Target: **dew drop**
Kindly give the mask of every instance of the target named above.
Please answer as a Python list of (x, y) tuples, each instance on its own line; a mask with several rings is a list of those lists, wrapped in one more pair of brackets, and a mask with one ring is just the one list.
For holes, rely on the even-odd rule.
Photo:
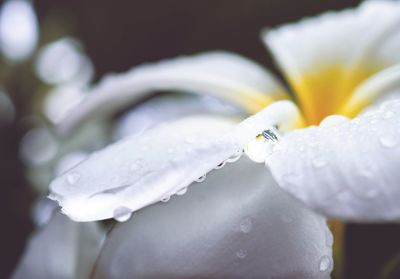
[(315, 158), (312, 160), (312, 164), (314, 168), (321, 168), (325, 166), (326, 166), (327, 162), (321, 158)]
[(166, 195), (162, 197), (160, 201), (165, 203), (169, 201), (171, 196), (170, 195)]
[(243, 153), (243, 151), (238, 151), (238, 152), (226, 160), (227, 163), (233, 163), (239, 160), (241, 157)]
[(321, 257), (319, 264), (319, 270), (322, 272), (324, 272), (328, 270), (329, 268), (330, 270), (331, 265), (331, 261), (328, 256), (324, 255), (326, 256)]
[(380, 143), (383, 147), (390, 148), (396, 146), (398, 142), (397, 138), (396, 138), (393, 136), (388, 135), (384, 135), (379, 138)]
[(176, 192), (176, 195), (184, 195), (187, 191), (187, 187), (185, 187), (181, 189)]
[(221, 163), (214, 168), (215, 169), (220, 169), (224, 167), (226, 163), (225, 161)]
[(120, 222), (124, 222), (128, 220), (129, 220), (132, 215), (132, 211), (131, 209), (127, 207), (122, 206), (117, 208), (116, 208), (113, 213), (113, 216), (116, 221)]
[(206, 178), (206, 174), (205, 174), (194, 181), (198, 182), (203, 182)]
[(68, 183), (72, 185), (76, 184), (79, 180), (80, 178), (80, 174), (77, 172), (75, 171), (68, 173), (66, 178)]
[(247, 251), (243, 249), (240, 249), (240, 250), (236, 252), (236, 256), (240, 259), (243, 259), (247, 257)]
[(241, 221), (239, 226), (241, 231), (244, 233), (248, 233), (252, 230), (253, 226), (253, 223), (251, 218), (250, 217), (246, 217)]

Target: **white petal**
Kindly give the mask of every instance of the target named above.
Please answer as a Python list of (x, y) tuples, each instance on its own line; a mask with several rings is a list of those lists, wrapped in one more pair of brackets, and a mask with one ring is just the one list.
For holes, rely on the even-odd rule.
[(385, 221), (400, 220), (400, 173), (398, 167), (400, 163), (400, 100), (388, 102), (373, 110), (367, 112), (352, 120), (342, 120), (336, 126), (326, 125), (298, 130), (287, 134), (281, 141), (274, 154), (269, 157), (267, 163), (279, 185), (311, 207), (331, 217), (347, 220), (358, 221)]
[(114, 217), (114, 211), (119, 212), (121, 208), (127, 208), (133, 212), (147, 205), (166, 199), (205, 174), (219, 164), (242, 151), (244, 145), (265, 129), (277, 125), (282, 129), (291, 125), (295, 125), (298, 118), (298, 112), (293, 103), (286, 101), (276, 102), (257, 114), (245, 120), (236, 126), (226, 120), (215, 118), (189, 118), (143, 132), (143, 134), (126, 138), (100, 151), (93, 154), (85, 161), (53, 181), (50, 187), (52, 192), (51, 198), (58, 200), (63, 208), (63, 212), (73, 219), (79, 221), (86, 221), (110, 218)]
[(167, 203), (149, 207), (137, 213), (129, 222), (116, 226), (107, 239), (96, 266), (93, 278), (159, 278), (206, 278), (210, 279), (221, 278), (248, 278), (327, 279), (333, 266), (332, 255), (332, 237), (324, 218), (307, 209), (300, 203), (280, 189), (269, 173), (262, 165), (257, 165), (244, 158), (236, 164), (229, 164), (219, 170), (211, 172), (205, 181), (190, 188), (184, 197), (174, 197)]
[(359, 8), (336, 12), (329, 12), (317, 17), (306, 19), (294, 24), (285, 25), (279, 28), (263, 33), (263, 39), (269, 47), (288, 78), (297, 96), (307, 120), (313, 124), (318, 124), (325, 116), (337, 113), (351, 95), (356, 86), (375, 73), (389, 66), (399, 63), (400, 39), (400, 1), (365, 1)]
[(95, 223), (82, 224), (73, 222), (66, 217), (60, 214), (55, 214), (49, 223), (43, 228), (31, 237), (25, 252), (16, 269), (12, 277), (14, 279), (38, 278), (43, 279), (54, 279), (52, 278), (67, 279), (73, 278), (82, 279), (88, 279), (100, 249), (100, 245), (103, 235)]
[(109, 114), (127, 106), (157, 91), (164, 90), (176, 90), (202, 94), (206, 94), (224, 99), (242, 108), (255, 112), (262, 108), (273, 100), (287, 98), (285, 91), (272, 76), (272, 75), (257, 64), (241, 56), (224, 52), (214, 52), (188, 57), (182, 57), (137, 67), (126, 73), (104, 77), (102, 82), (89, 92), (87, 100), (70, 114), (62, 123), (59, 128), (64, 133), (78, 125), (86, 118), (98, 114)]
[(235, 118), (243, 118), (245, 114), (235, 107), (210, 96), (201, 96), (189, 94), (166, 94), (156, 96), (136, 106), (121, 117), (114, 126), (114, 139), (120, 139), (129, 135), (137, 134), (154, 127), (163, 123), (174, 121), (184, 117), (198, 115), (208, 115), (225, 116)]
[[(298, 23), (286, 25), (263, 34), (264, 39), (286, 72), (296, 74), (301, 74), (301, 72), (313, 70), (313, 67), (325, 64), (345, 64), (352, 66), (364, 58), (366, 63), (372, 63), (377, 62), (386, 66), (400, 62), (400, 58), (397, 54), (400, 47), (400, 32), (398, 28), (400, 21), (400, 1), (365, 1), (359, 8), (336, 12), (329, 12), (317, 17), (306, 19)], [(383, 51), (391, 42), (390, 51)]]

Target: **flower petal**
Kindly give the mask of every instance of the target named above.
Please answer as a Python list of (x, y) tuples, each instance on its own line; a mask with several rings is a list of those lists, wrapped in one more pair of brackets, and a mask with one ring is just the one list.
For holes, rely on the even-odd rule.
[(256, 165), (246, 159), (242, 159), (236, 164), (229, 164), (220, 170), (212, 172), (202, 184), (190, 188), (184, 197), (176, 197), (167, 203), (149, 207), (137, 213), (129, 222), (119, 225), (110, 233), (97, 263), (93, 278), (97, 279), (104, 278), (160, 278), (209, 278), (274, 278), (299, 279), (330, 278), (329, 274), (332, 268), (332, 236), (323, 218), (309, 210), (280, 189), (262, 165)]
[(218, 165), (232, 156), (237, 156), (242, 150), (244, 145), (259, 134), (266, 128), (276, 125), (283, 129), (287, 126), (297, 125), (298, 117), (298, 111), (294, 104), (288, 101), (276, 102), (257, 114), (248, 118), (236, 126), (230, 121), (213, 117), (205, 117), (189, 118), (148, 130), (137, 136), (128, 137), (93, 154), (86, 160), (53, 181), (50, 186), (52, 198), (57, 200), (63, 208), (63, 212), (76, 221), (89, 221), (115, 217), (121, 208), (133, 211), (171, 196)]
[(182, 57), (137, 67), (126, 73), (107, 77), (89, 92), (87, 99), (60, 124), (59, 128), (62, 133), (67, 133), (85, 119), (96, 114), (111, 113), (148, 96), (154, 91), (165, 90), (173, 90), (184, 91), (202, 94), (206, 94), (224, 99), (246, 110), (254, 113), (275, 100), (288, 98), (285, 91), (272, 75), (257, 64), (241, 56), (225, 52), (213, 52), (189, 57)]
[(71, 278), (84, 279), (88, 279), (100, 249), (100, 245), (103, 235), (95, 223), (82, 224), (73, 222), (66, 217), (57, 213), (45, 227), (34, 235), (30, 240), (26, 250), (11, 279), (41, 278), (42, 279), (63, 278), (67, 279)]
[(237, 108), (215, 98), (207, 96), (201, 96), (189, 94), (162, 94), (154, 97), (136, 106), (120, 118), (114, 126), (114, 138), (119, 139), (131, 135), (141, 133), (146, 130), (167, 122), (175, 121), (187, 116), (204, 115), (210, 115), (231, 117), (240, 119), (245, 117), (245, 114)]
[(325, 116), (337, 113), (357, 85), (374, 73), (389, 66), (400, 62), (398, 54), (400, 47), (400, 1), (365, 1), (359, 8), (336, 12), (329, 12), (318, 17), (307, 19), (295, 24), (287, 25), (263, 34), (263, 38), (272, 51), (277, 61), (283, 69), (296, 93), (300, 103), (308, 121), (313, 124), (318, 124)]
[(385, 221), (400, 220), (400, 173), (398, 169), (400, 162), (400, 99), (384, 103), (380, 106), (367, 112), (352, 120), (346, 120), (342, 118), (337, 121), (324, 120), (320, 127), (312, 127), (291, 132), (284, 137), (275, 151), (267, 160), (267, 164), (271, 169), (274, 177), (279, 185), (309, 206), (328, 216), (341, 219), (355, 221)]
[(392, 92), (400, 88), (400, 63), (388, 68), (381, 71), (369, 78), (358, 86), (354, 91), (350, 98), (340, 110), (341, 114), (349, 115), (354, 116), (363, 109), (375, 101), (379, 101), (380, 98), (384, 97), (384, 95)]

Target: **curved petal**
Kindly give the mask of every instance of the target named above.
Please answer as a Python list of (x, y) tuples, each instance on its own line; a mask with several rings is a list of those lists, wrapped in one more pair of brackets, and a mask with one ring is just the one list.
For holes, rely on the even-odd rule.
[(119, 225), (110, 233), (97, 263), (93, 278), (97, 279), (104, 278), (143, 278), (152, 279), (175, 278), (179, 279), (200, 278), (272, 278), (301, 279), (330, 278), (329, 274), (332, 268), (332, 236), (323, 218), (308, 210), (279, 188), (262, 165), (256, 165), (244, 158), (236, 164), (230, 164), (219, 170), (211, 173), (202, 184), (190, 188), (184, 197), (177, 197), (165, 204), (159, 204), (145, 209), (137, 213), (129, 222)]
[(341, 107), (340, 113), (345, 115), (354, 116), (364, 108), (372, 103), (377, 100), (379, 103), (379, 99), (383, 97), (383, 95), (390, 93), (400, 88), (400, 63), (388, 68), (381, 71), (369, 78), (358, 86), (354, 91), (352, 95), (342, 108)]
[(230, 105), (215, 98), (207, 96), (201, 96), (189, 94), (162, 94), (154, 97), (136, 106), (120, 118), (114, 126), (114, 139), (120, 139), (130, 135), (137, 134), (164, 123), (178, 120), (184, 117), (199, 115), (208, 115), (223, 116), (235, 118), (244, 118), (245, 114), (235, 107)]
[(93, 154), (86, 160), (53, 181), (50, 186), (52, 198), (57, 200), (63, 208), (63, 212), (76, 221), (88, 221), (116, 217), (122, 212), (129, 213), (152, 203), (165, 199), (186, 187), (192, 182), (232, 156), (238, 156), (244, 145), (267, 128), (278, 125), (283, 129), (287, 125), (295, 125), (298, 119), (298, 111), (293, 103), (286, 101), (276, 102), (257, 114), (245, 120), (236, 126), (230, 121), (213, 117), (189, 118), (143, 132), (141, 135), (126, 138), (104, 149)]
[(95, 223), (82, 224), (73, 222), (66, 217), (60, 214), (55, 214), (49, 223), (32, 237), (29, 242), (28, 246), (11, 279), (23, 279), (30, 278), (51, 279), (55, 278), (64, 279), (76, 278), (79, 279), (87, 279), (92, 271), (93, 265), (97, 257), (100, 250), (100, 245), (103, 235)]
[(225, 52), (212, 52), (188, 57), (182, 57), (137, 67), (126, 73), (107, 77), (89, 92), (87, 99), (70, 114), (59, 126), (59, 130), (63, 133), (67, 133), (87, 118), (96, 114), (111, 113), (145, 97), (155, 91), (164, 90), (173, 90), (184, 91), (202, 94), (206, 94), (224, 99), (244, 109), (253, 113), (261, 109), (273, 101), (279, 99), (287, 99), (288, 96), (285, 91), (272, 75), (257, 64), (241, 56)]
[(400, 173), (398, 169), (400, 162), (400, 100), (385, 102), (378, 108), (372, 109), (352, 120), (347, 120), (341, 117), (332, 122), (332, 116), (322, 122), (320, 127), (312, 127), (291, 132), (284, 137), (275, 151), (267, 160), (267, 164), (271, 169), (274, 177), (280, 186), (291, 193), (309, 206), (331, 217), (354, 221), (383, 221), (400, 220)]
[(358, 9), (351, 9), (339, 12), (329, 12), (318, 17), (307, 19), (295, 24), (287, 25), (263, 34), (263, 38), (272, 51), (277, 61), (283, 69), (296, 93), (308, 121), (313, 124), (318, 124), (325, 116), (337, 113), (357, 85), (374, 73), (389, 66), (400, 62), (398, 54), (400, 47), (400, 1), (365, 1)]

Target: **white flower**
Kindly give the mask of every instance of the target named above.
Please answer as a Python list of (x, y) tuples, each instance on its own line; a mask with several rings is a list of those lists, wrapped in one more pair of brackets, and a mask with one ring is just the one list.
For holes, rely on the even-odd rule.
[[(366, 1), (357, 9), (330, 13), (263, 33), (263, 39), (271, 50), (293, 89), (298, 109), (284, 88), (271, 74), (258, 65), (240, 56), (224, 52), (209, 53), (140, 66), (127, 73), (108, 77), (89, 92), (88, 96), (57, 128), (60, 134), (68, 137), (82, 124), (93, 119), (106, 119), (157, 91), (174, 90), (209, 95), (230, 103), (253, 115), (239, 123), (235, 118), (210, 114), (193, 116), (160, 125), (148, 124), (138, 132), (92, 154), (89, 158), (55, 179), (50, 186), (51, 198), (58, 201), (64, 213), (75, 221), (92, 221), (110, 218), (126, 221), (133, 211), (189, 190), (184, 197), (139, 211), (132, 221), (117, 227), (110, 235), (98, 260), (94, 278), (159, 278), (171, 276), (175, 278), (207, 277), (212, 278), (262, 278), (265, 274), (280, 278), (328, 278), (333, 266), (331, 255), (332, 238), (323, 217), (304, 208), (303, 204), (329, 217), (360, 222), (398, 221), (400, 217), (400, 173), (396, 170), (400, 160), (400, 70), (399, 62), (400, 34), (397, 27), (400, 20), (400, 1)], [(234, 163), (243, 148), (257, 161), (265, 161), (267, 168), (243, 158)], [(208, 173), (207, 179), (196, 187), (190, 186)], [(229, 162), (220, 170), (211, 171), (223, 162)], [(279, 141), (271, 140), (276, 132)], [(289, 191), (297, 200), (284, 193)]]

